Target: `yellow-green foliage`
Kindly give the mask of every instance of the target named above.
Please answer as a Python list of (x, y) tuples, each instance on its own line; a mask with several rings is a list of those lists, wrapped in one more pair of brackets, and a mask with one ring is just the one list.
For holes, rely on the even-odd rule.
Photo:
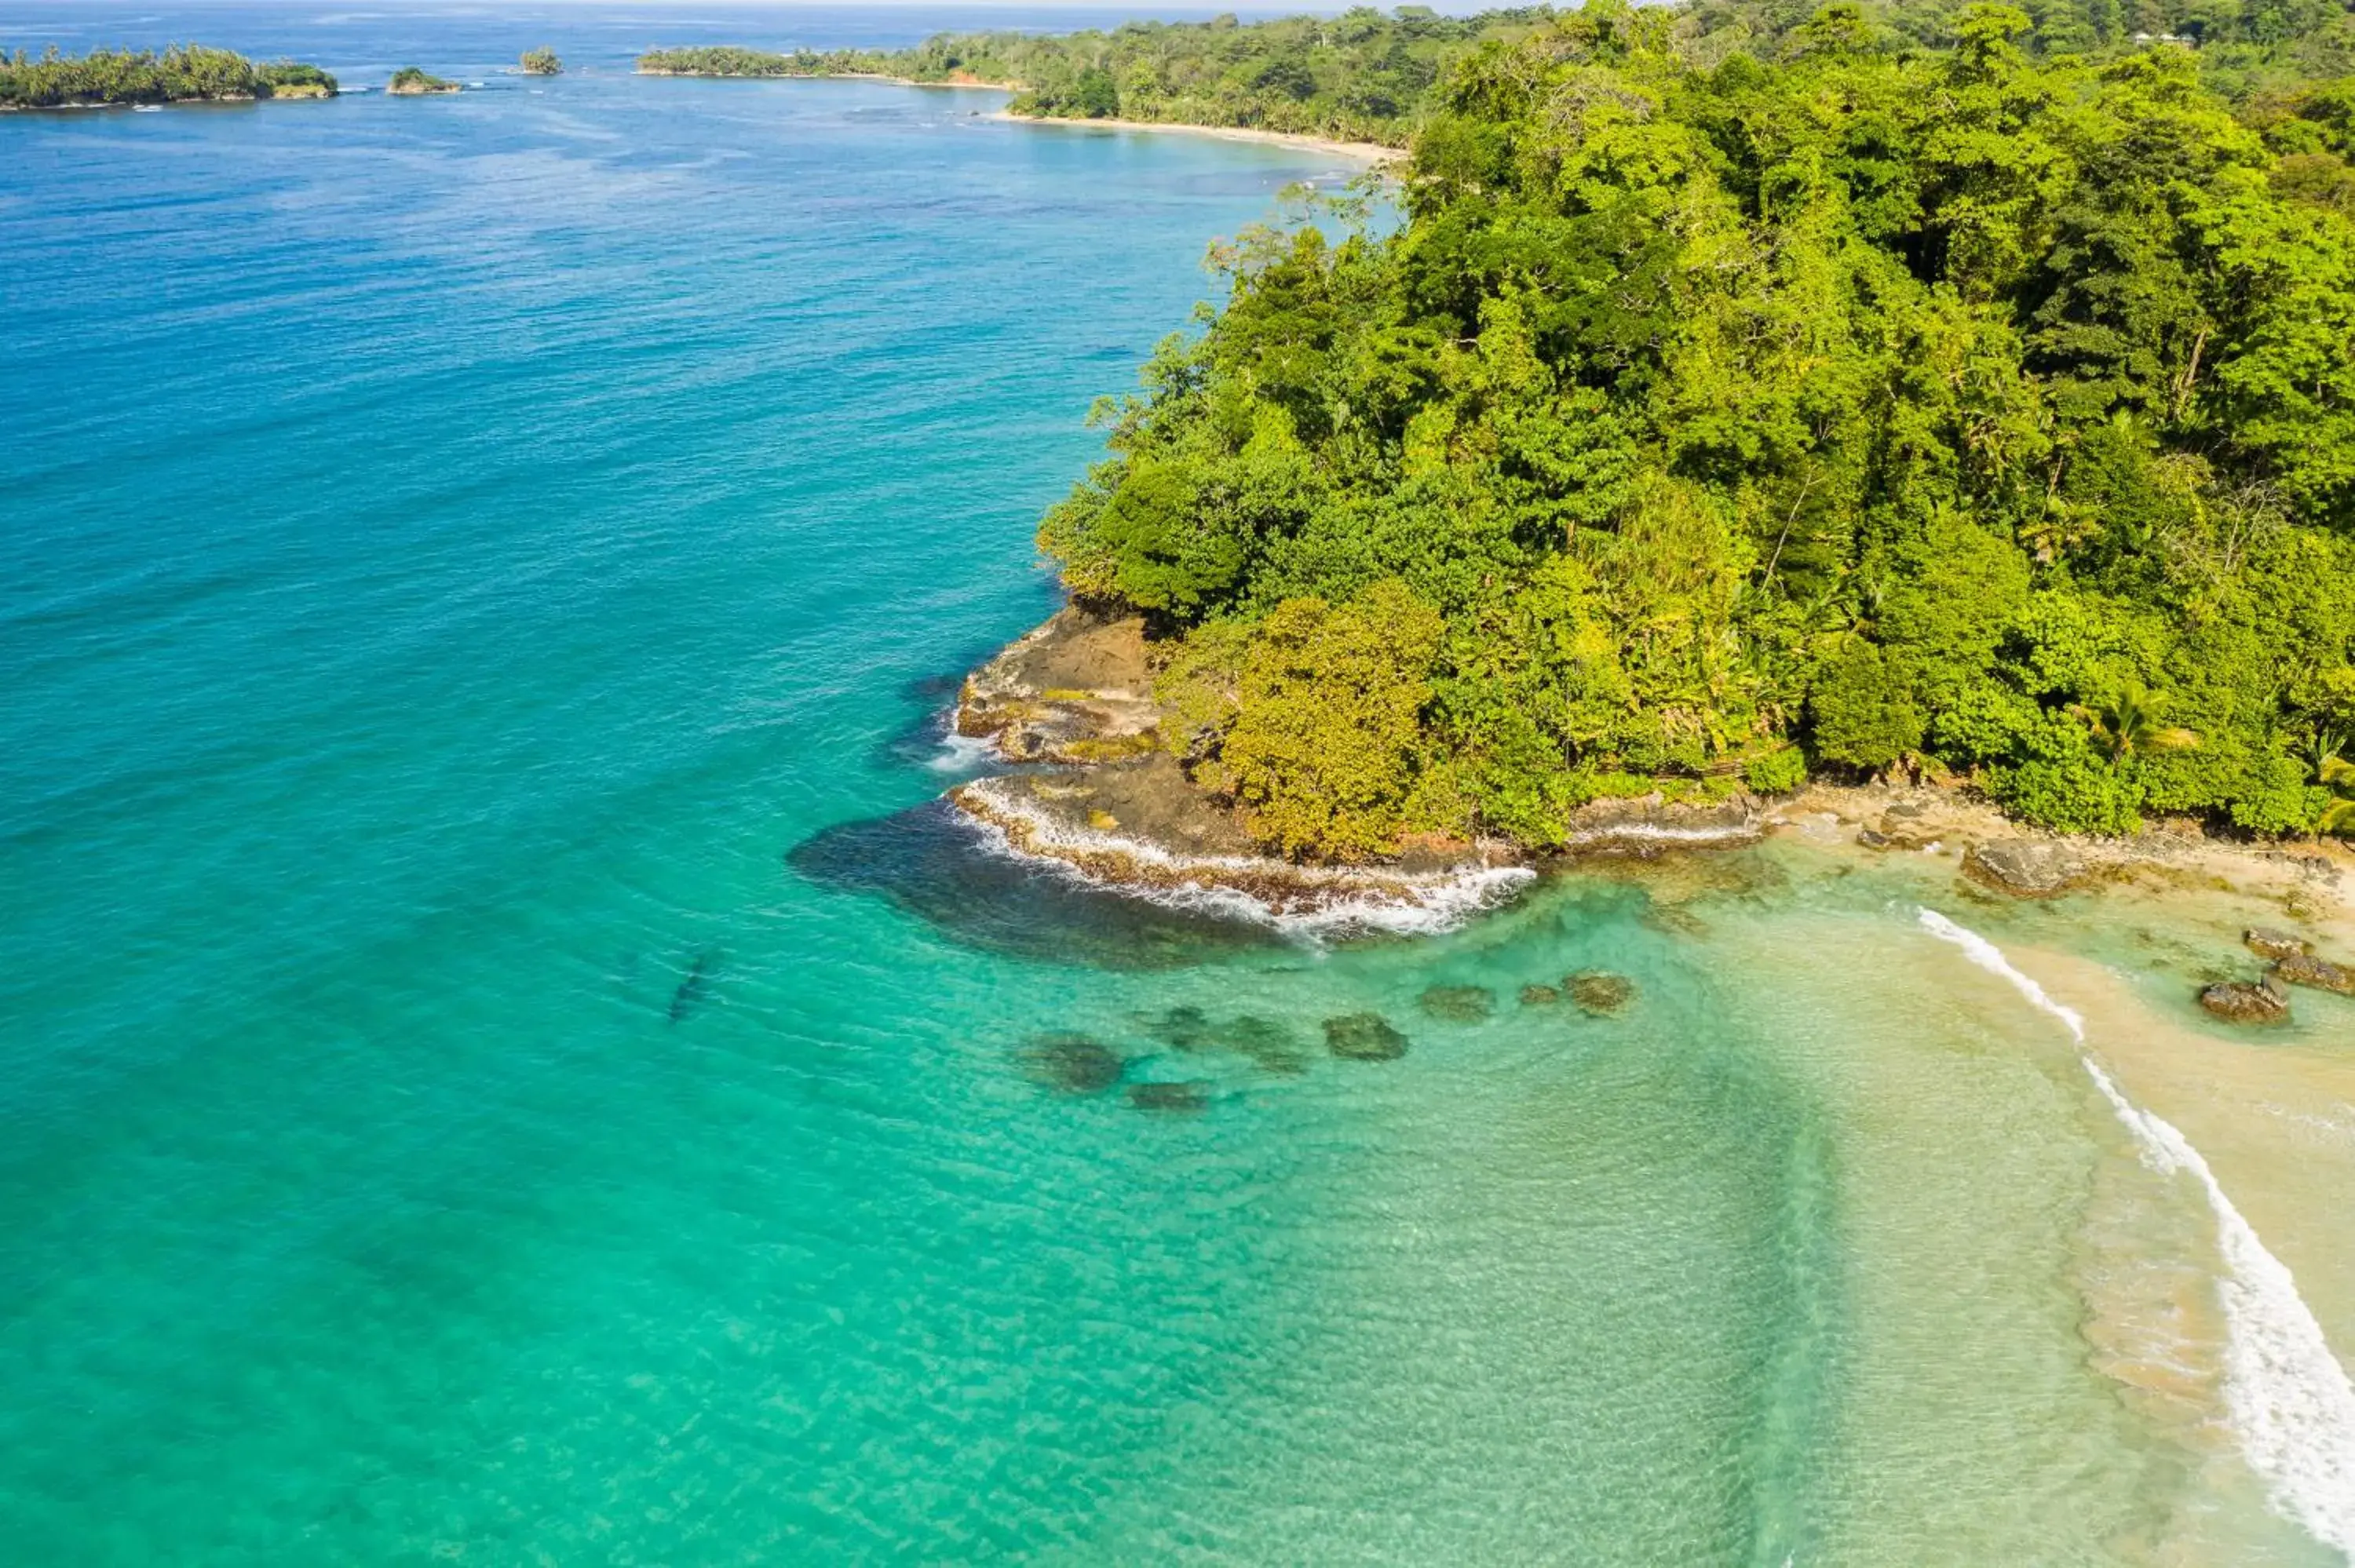
[(1241, 673), (1236, 716), (1225, 737), (1222, 775), (1250, 810), (1256, 832), (1289, 853), (1315, 852), (1342, 860), (1392, 852), (1405, 829), (1422, 745), (1421, 716), (1433, 694), (1427, 676), (1445, 628), (1440, 616), (1397, 580), (1383, 580), (1338, 607), (1316, 599), (1286, 599), (1264, 619)]

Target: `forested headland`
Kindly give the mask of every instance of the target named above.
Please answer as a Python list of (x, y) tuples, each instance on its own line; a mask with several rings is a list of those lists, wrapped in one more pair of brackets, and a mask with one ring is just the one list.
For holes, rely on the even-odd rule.
[(291, 61), (256, 63), (233, 51), (177, 44), (161, 52), (97, 49), (80, 57), (63, 56), (53, 46), (37, 57), (19, 50), (0, 56), (0, 107), (16, 109), (335, 96), (336, 79), (317, 67)]
[[(1431, 111), (1454, 63), (1483, 46), (1515, 43), (1556, 26), (1556, 8), (1540, 5), (1455, 17), (1413, 5), (1243, 23), (1230, 16), (1192, 23), (1139, 22), (1053, 37), (1007, 30), (938, 35), (912, 49), (770, 52), (730, 46), (651, 50), (638, 63), (649, 74), (757, 77), (870, 76), (925, 83), (1003, 86), (1015, 91), (1014, 113), (1050, 118), (1113, 119), (1267, 130), (1402, 145)], [(2355, 26), (2342, 8), (2316, 0), (2051, 0), (2030, 7), (2017, 45), (2029, 58), (2107, 58), (2169, 40), (2199, 48), (2204, 85), (2239, 101), (2355, 72)], [(1687, 0), (1660, 8), (1670, 17), (1664, 47), (1702, 69), (1741, 52), (1769, 61), (1787, 55), (1815, 12), (1810, 0)], [(1876, 51), (1947, 51), (1957, 47), (1960, 8), (1950, 0), (1898, 0), (1859, 7), (1858, 26)]]
[(1046, 36), (1009, 30), (940, 35), (910, 50), (771, 53), (730, 47), (653, 50), (638, 65), (650, 74), (747, 77), (879, 77), (921, 83), (998, 86), (1013, 90), (1012, 112), (1041, 118), (1113, 118), (1300, 133), (1401, 145), (1451, 59), (1485, 40), (1510, 40), (1548, 25), (1553, 12), (1545, 6), (1495, 11), (1459, 19), (1410, 5), (1389, 15), (1363, 7), (1337, 17), (1296, 17), (1241, 24), (1229, 16), (1200, 23), (1136, 22), (1111, 30)]
[(1343, 859), (1381, 853), (1416, 832), (1555, 843), (1582, 801), (1658, 789), (1677, 799), (1892, 770), (1973, 781), (2017, 817), (2066, 830), (2119, 832), (2162, 812), (2280, 835), (2347, 825), (2355, 692), (2355, 80), (2296, 76), (2344, 64), (2345, 17), (2271, 37), (2245, 19), (2198, 44), (2119, 37), (2126, 26), (1977, 5), (1942, 21), (1837, 4), (1782, 29), (1600, 0), (1512, 42), (1487, 40), (1453, 65), (1417, 129), (1391, 232), (1258, 231), (1220, 256), (1232, 292), (1201, 333), (1169, 339), (1110, 420), (1112, 457), (1046, 518), (1039, 536), (1075, 595), (1145, 609), (1158, 633), (1166, 743), (1284, 852)]

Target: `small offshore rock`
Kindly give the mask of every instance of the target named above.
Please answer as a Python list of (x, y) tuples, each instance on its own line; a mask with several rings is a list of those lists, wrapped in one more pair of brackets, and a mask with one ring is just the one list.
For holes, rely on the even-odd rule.
[(1530, 984), (1520, 988), (1519, 1001), (1525, 1007), (1556, 1005), (1561, 1000), (1562, 994), (1557, 987), (1542, 984)]
[(1125, 1067), (1122, 1056), (1112, 1048), (1088, 1036), (1072, 1033), (1057, 1033), (1037, 1037), (1023, 1050), (1023, 1060), (1033, 1076), (1051, 1088), (1066, 1094), (1091, 1095), (1105, 1091), (1119, 1080)]
[(2303, 939), (2277, 929), (2264, 927), (2254, 927), (2243, 931), (2243, 942), (2248, 948), (2262, 958), (2275, 960), (2302, 957), (2309, 952), (2309, 945)]
[(1862, 847), (1878, 850), (1889, 848), (1893, 841), (1887, 835), (1870, 829), (1863, 829), (1858, 833), (1857, 842)]
[(1474, 986), (1434, 986), (1425, 990), (1418, 1000), (1423, 1011), (1433, 1017), (1453, 1022), (1476, 1022), (1488, 1018), (1494, 1011), (1495, 997), (1487, 988)]
[(1324, 1025), (1328, 1048), (1333, 1055), (1349, 1060), (1370, 1061), (1395, 1060), (1406, 1054), (1409, 1040), (1379, 1013), (1364, 1012), (1326, 1019)]
[(2199, 994), (2200, 1004), (2212, 1014), (2231, 1022), (2245, 1023), (2270, 1023), (2288, 1021), (2289, 1012), (2286, 997), (2271, 985), (2263, 982), (2252, 983), (2231, 982), (2210, 985)]
[(2304, 953), (2294, 953), (2279, 957), (2271, 972), (2272, 977), (2281, 981), (2334, 992), (2342, 995), (2355, 995), (2355, 970)]
[(1578, 1007), (1591, 1015), (1604, 1016), (1618, 1012), (1634, 999), (1636, 987), (1628, 977), (1605, 971), (1587, 970), (1567, 977), (1563, 987)]
[(1175, 1114), (1198, 1113), (1207, 1108), (1209, 1101), (1205, 1086), (1198, 1082), (1186, 1081), (1171, 1082), (1152, 1081), (1130, 1084), (1126, 1096), (1133, 1108), (1152, 1113)]
[(1975, 845), (1964, 855), (1963, 872), (1983, 885), (2018, 897), (2037, 898), (2052, 897), (2071, 890), (2086, 881), (2089, 868), (2083, 857), (2067, 844), (2059, 842), (2013, 838)]

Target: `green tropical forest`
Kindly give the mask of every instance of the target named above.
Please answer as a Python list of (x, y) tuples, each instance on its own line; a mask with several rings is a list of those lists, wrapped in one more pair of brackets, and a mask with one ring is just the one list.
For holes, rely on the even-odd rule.
[(1638, 8), (1600, 0), (1514, 40), (1487, 39), (1454, 62), (1420, 120), (1396, 191), (1403, 221), (1371, 226), (1362, 199), (1222, 249), (1229, 302), (1158, 349), (1139, 395), (1106, 410), (1113, 455), (1044, 519), (1039, 539), (1076, 596), (1146, 610), (1157, 635), (1170, 744), (1202, 783), (1239, 800), (1271, 846), (1341, 859), (1387, 853), (1411, 833), (1495, 834), (1545, 847), (1586, 800), (1660, 789), (1683, 800), (1890, 772), (1972, 781), (2016, 816), (2060, 829), (2115, 833), (2167, 813), (2277, 835), (2355, 827), (2355, 79), (2296, 74), (2343, 64), (2347, 18), (2198, 20), (1972, 5), (1946, 18), (1834, 4), (1786, 26), (1771, 7)]
[(1043, 118), (1114, 118), (1309, 133), (1402, 146), (1449, 62), (1481, 41), (1518, 39), (1550, 25), (1553, 11), (1544, 5), (1449, 18), (1417, 5), (1387, 15), (1363, 6), (1337, 17), (1295, 17), (1241, 24), (1231, 15), (1199, 23), (1135, 22), (1112, 30), (1048, 36), (1007, 30), (939, 35), (911, 50), (768, 53), (733, 47), (659, 49), (642, 57), (639, 69), (654, 73), (719, 76), (882, 76), (920, 82), (1002, 85), (1016, 89), (1012, 112)]
[[(1403, 145), (1440, 101), (1442, 86), (1457, 60), (1483, 46), (1518, 43), (1558, 26), (1556, 9), (1542, 5), (1453, 17), (1412, 5), (1241, 23), (1231, 15), (1199, 23), (1132, 22), (1113, 29), (1050, 36), (1006, 30), (940, 35), (910, 50), (769, 52), (730, 46), (651, 50), (638, 63), (647, 72), (709, 76), (882, 76), (921, 82), (993, 84), (1016, 89), (1013, 112), (1041, 117), (1104, 118), (1259, 129)], [(2326, 0), (2057, 0), (2032, 8), (2016, 44), (2029, 58), (2112, 57), (2156, 43), (2177, 40), (2200, 50), (2205, 84), (2236, 101), (2355, 72), (2355, 20)], [(1661, 45), (1695, 68), (1710, 69), (1737, 52), (1769, 61), (1787, 58), (1814, 16), (1814, 0), (1688, 0), (1658, 8), (1669, 17)], [(1951, 51), (1960, 44), (1960, 8), (1949, 0), (1900, 0), (1860, 6), (1857, 24), (1878, 52)]]
[(80, 57), (62, 56), (53, 46), (36, 57), (20, 50), (0, 54), (0, 107), (16, 109), (334, 95), (336, 79), (317, 67), (289, 61), (258, 64), (232, 51), (191, 45), (176, 45), (161, 53), (100, 48)]

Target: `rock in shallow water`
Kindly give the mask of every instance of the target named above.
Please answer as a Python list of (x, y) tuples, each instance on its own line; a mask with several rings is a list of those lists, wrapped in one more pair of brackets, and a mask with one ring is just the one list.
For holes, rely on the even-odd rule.
[(2256, 927), (2245, 930), (2243, 936), (2244, 946), (2260, 957), (2276, 960), (2307, 955), (2309, 946), (2305, 940), (2288, 933), (2273, 928)]
[(2063, 842), (2016, 838), (1994, 841), (1972, 847), (1964, 857), (1963, 869), (1974, 881), (2017, 897), (2040, 898), (2057, 896), (2087, 882), (2091, 871), (2083, 856)]
[(1421, 994), (1420, 1007), (1433, 1017), (1455, 1022), (1474, 1022), (1487, 1019), (1493, 1012), (1495, 1001), (1494, 994), (1485, 988), (1475, 986), (1433, 986)]
[(1143, 1111), (1166, 1114), (1199, 1113), (1208, 1107), (1209, 1098), (1205, 1085), (1192, 1081), (1166, 1082), (1155, 1081), (1130, 1084), (1127, 1093), (1131, 1107)]
[(1122, 1056), (1110, 1047), (1089, 1037), (1073, 1033), (1057, 1033), (1037, 1037), (1023, 1049), (1022, 1059), (1032, 1077), (1060, 1093), (1090, 1096), (1106, 1090), (1119, 1080), (1125, 1067)]
[(1520, 1004), (1526, 1007), (1556, 1005), (1560, 1001), (1561, 993), (1555, 986), (1531, 983), (1521, 988), (1519, 994)]
[(1406, 1054), (1409, 1040), (1378, 1013), (1364, 1012), (1327, 1019), (1324, 1025), (1329, 1051), (1339, 1058), (1365, 1061), (1394, 1060)]
[(2212, 1014), (2231, 1022), (2248, 1023), (2286, 1022), (2290, 1015), (2286, 998), (2272, 985), (2263, 981), (2255, 983), (2222, 983), (2208, 986), (2199, 994), (2200, 1004)]
[(2281, 955), (2271, 972), (2272, 977), (2281, 981), (2330, 991), (2343, 995), (2355, 995), (2355, 970), (2304, 953)]
[(1565, 979), (1564, 988), (1579, 1007), (1591, 1015), (1605, 1016), (1616, 1013), (1633, 1001), (1637, 988), (1628, 977), (1604, 971), (1589, 970), (1577, 973)]

